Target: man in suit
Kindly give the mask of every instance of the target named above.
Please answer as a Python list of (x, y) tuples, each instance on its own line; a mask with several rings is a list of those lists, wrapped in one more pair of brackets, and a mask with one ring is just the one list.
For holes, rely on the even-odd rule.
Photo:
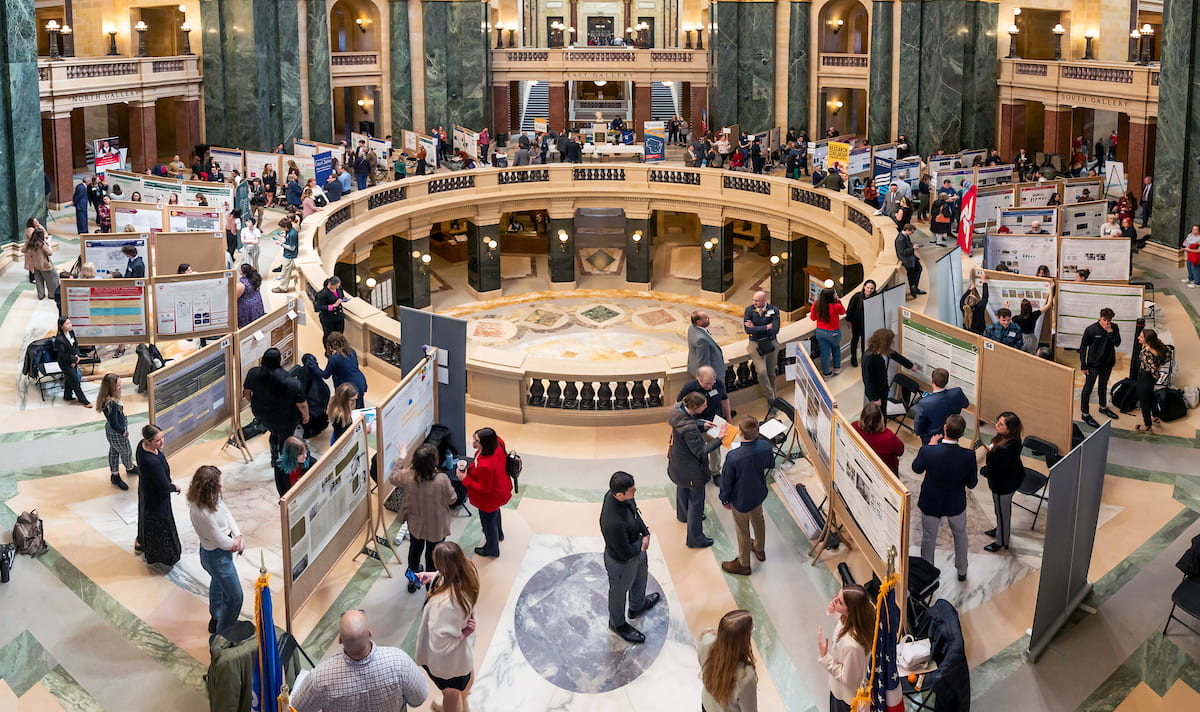
[(128, 260), (123, 276), (126, 278), (135, 278), (140, 279), (146, 277), (146, 269), (144, 260), (138, 255), (137, 248), (131, 245), (126, 245), (121, 248), (122, 253)]
[(721, 563), (725, 572), (736, 575), (751, 575), (750, 556), (752, 552), (759, 561), (765, 561), (765, 528), (762, 505), (768, 494), (765, 473), (775, 465), (770, 442), (760, 437), (758, 421), (751, 416), (744, 416), (738, 423), (741, 445), (730, 452), (723, 467), (720, 488), (720, 499), (724, 507), (732, 511), (737, 534), (738, 552), (737, 558)]
[(75, 186), (72, 198), (72, 204), (75, 210), (77, 229), (77, 233), (81, 235), (89, 232), (87, 209), (89, 205), (89, 187), (86, 179), (81, 177), (81, 181)]
[(1145, 176), (1143, 183), (1141, 201), (1143, 209), (1141, 227), (1146, 228), (1150, 219), (1154, 195), (1153, 176)]
[(895, 251), (899, 261), (906, 271), (910, 295), (912, 298), (927, 293), (918, 287), (923, 268), (916, 254), (912, 239), (916, 229), (912, 224), (905, 224), (895, 239)]
[(710, 315), (705, 310), (696, 310), (691, 313), (691, 325), (688, 330), (687, 337), (689, 351), (688, 362), (688, 372), (699, 378), (698, 369), (703, 366), (710, 367), (720, 377), (724, 377), (726, 366), (722, 348), (717, 343), (708, 330), (711, 320)]
[(931, 375), (932, 391), (917, 403), (914, 419), (913, 430), (920, 438), (923, 444), (928, 444), (932, 438), (940, 433), (949, 416), (959, 414), (961, 410), (969, 405), (968, 399), (959, 387), (946, 388), (950, 376), (946, 369), (936, 368)]
[(668, 419), (672, 432), (668, 456), (668, 477), (676, 486), (676, 514), (679, 521), (687, 524), (686, 544), (690, 548), (703, 548), (712, 546), (714, 540), (704, 535), (702, 527), (705, 486), (709, 480), (709, 453), (720, 447), (721, 441), (719, 437), (706, 442), (702, 431), (703, 422), (697, 418), (706, 408), (706, 399), (699, 393), (687, 393), (680, 402), (670, 409)]
[(942, 517), (947, 518), (953, 537), (955, 552), (955, 566), (959, 582), (965, 581), (968, 567), (967, 553), (968, 547), (966, 504), (966, 489), (973, 489), (978, 481), (977, 462), (973, 451), (959, 446), (958, 441), (965, 431), (965, 421), (961, 415), (954, 414), (947, 417), (943, 429), (944, 435), (934, 435), (928, 444), (920, 449), (912, 464), (913, 473), (924, 475), (918, 502), (922, 517), (921, 557), (933, 564), (937, 537)]

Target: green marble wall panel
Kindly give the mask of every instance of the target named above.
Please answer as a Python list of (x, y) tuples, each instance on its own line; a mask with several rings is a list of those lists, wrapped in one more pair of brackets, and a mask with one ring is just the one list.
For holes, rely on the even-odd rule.
[(762, 131), (777, 126), (774, 115), (774, 47), (776, 4), (769, 2), (717, 2), (709, 7), (716, 12), (718, 30), (710, 41), (713, 47), (714, 90), (710, 95), (710, 108), (714, 112), (713, 126), (726, 126), (738, 122), (746, 132)]
[(324, 142), (333, 142), (333, 127), (332, 87), (330, 63), (330, 31), (325, 0), (306, 0), (307, 81), (309, 130), (308, 138)]
[(225, 138), (227, 130), (225, 92), (225, 80), (223, 56), (224, 18), (219, 0), (200, 0), (202, 54), (205, 134), (207, 142), (217, 145), (228, 145)]
[(811, 2), (791, 2), (790, 7), (787, 109), (787, 126), (799, 130), (808, 129), (810, 106), (810, 82), (811, 64), (809, 47), (810, 43)]
[[(651, 221), (647, 219), (633, 219), (627, 218), (625, 230), (626, 240), (625, 245), (626, 267), (625, 277), (627, 282), (648, 284), (651, 280), (652, 270), (651, 256), (653, 237), (651, 231)], [(635, 232), (641, 232), (642, 240), (636, 243), (631, 239)]]
[(409, 30), (409, 7), (408, 0), (393, 0), (389, 4), (390, 76), (391, 113), (392, 123), (390, 132), (398, 141), (403, 129), (412, 129), (414, 125), (411, 66), (411, 42)]
[(880, 144), (887, 143), (891, 137), (892, 101), (892, 77), (893, 15), (895, 3), (891, 0), (876, 0), (873, 4), (870, 33), (867, 136), (870, 144)]
[(4, 41), (0, 43), (0, 173), (5, 197), (0, 202), (0, 226), (7, 241), (17, 241), (23, 238), (25, 223), (31, 216), (47, 220), (46, 196), (44, 188), (45, 172), (42, 148), (40, 107), (33, 3), (26, 0), (1, 0), (0, 15), (4, 29), (0, 35)]
[(898, 58), (900, 79), (897, 88), (897, 134), (906, 136), (915, 149), (919, 145), (920, 131), (919, 123), (920, 107), (920, 52), (921, 38), (920, 33), (923, 15), (924, 3), (920, 0), (902, 0), (899, 4), (900, 26), (900, 53)]
[(970, 15), (971, 29), (966, 44), (968, 50), (964, 63), (964, 91), (962, 117), (962, 149), (997, 147), (998, 94), (997, 75), (998, 40), (997, 35), (999, 4), (992, 2), (972, 2), (967, 5), (973, 11)]
[(709, 104), (711, 116), (710, 125), (716, 127), (728, 126), (737, 122), (738, 110), (738, 60), (739, 42), (738, 31), (740, 12), (740, 2), (715, 2), (710, 5), (711, 20), (715, 26), (710, 38), (711, 54), (712, 89), (709, 96)]
[[(576, 272), (575, 261), (576, 249), (574, 218), (551, 218), (549, 223), (550, 246), (548, 255), (549, 277), (550, 283), (565, 283), (574, 282), (576, 278)], [(566, 231), (568, 238), (567, 243), (561, 243), (558, 236), (559, 230)]]
[(490, 58), (485, 27), (487, 22), (487, 5), (473, 0), (459, 1), (423, 0), (423, 25), (425, 52), (425, 108), (427, 129), (442, 125), (449, 131), (455, 123), (477, 131), (482, 128), (490, 115), (488, 94), (486, 87)]
[[(1196, 0), (1173, 0), (1164, 4), (1163, 25), (1161, 35), (1161, 63), (1156, 141), (1153, 171), (1155, 190), (1155, 207), (1151, 219), (1151, 233), (1155, 241), (1177, 249), (1192, 224), (1200, 223), (1200, 203), (1192, 199), (1200, 185), (1200, 91), (1196, 84), (1200, 77), (1196, 64), (1200, 56), (1200, 38), (1194, 30), (1200, 20), (1200, 2)], [(1135, 192), (1141, 188), (1130, 186)]]

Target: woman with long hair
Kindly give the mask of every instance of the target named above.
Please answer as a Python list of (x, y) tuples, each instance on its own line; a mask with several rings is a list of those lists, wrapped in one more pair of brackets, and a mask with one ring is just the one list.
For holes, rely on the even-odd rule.
[(266, 314), (261, 294), (262, 279), (257, 269), (250, 264), (243, 263), (240, 267), (240, 276), (236, 288), (238, 328), (242, 328)]
[(49, 241), (45, 230), (31, 217), (26, 240), (21, 249), (24, 259), (25, 269), (32, 274), (37, 291), (38, 299), (41, 300), (53, 295), (58, 288), (59, 282), (58, 274), (53, 263), (53, 247)]
[(746, 610), (739, 609), (725, 613), (715, 631), (710, 629), (702, 634), (697, 646), (701, 669), (702, 691), (702, 707), (707, 712), (757, 712), (757, 676), (751, 638), (754, 625), (752, 615)]
[(504, 538), (501, 514), (501, 508), (511, 499), (512, 485), (506, 471), (507, 453), (505, 444), (492, 428), (484, 427), (474, 432), (472, 443), (476, 450), (475, 455), (469, 466), (460, 460), (458, 473), (463, 485), (467, 488), (469, 502), (479, 510), (480, 520), (485, 540), (482, 546), (475, 548), (474, 553), (478, 556), (496, 558), (500, 554), (499, 543)]
[(1152, 423), (1159, 419), (1151, 417), (1154, 400), (1154, 390), (1158, 374), (1168, 352), (1168, 348), (1159, 338), (1155, 329), (1143, 329), (1137, 339), (1141, 347), (1138, 359), (1138, 370), (1136, 384), (1136, 392), (1144, 423), (1137, 426), (1137, 431), (1152, 432)]
[(875, 631), (875, 607), (870, 597), (862, 586), (853, 584), (844, 586), (827, 607), (827, 615), (838, 615), (832, 642), (818, 629), (817, 637), (819, 661), (829, 673), (830, 701), (830, 712), (849, 712), (851, 703), (866, 676), (869, 655)]
[(841, 373), (840, 318), (846, 311), (833, 287), (825, 287), (819, 294), (809, 316), (816, 324), (816, 339), (820, 346), (820, 363), (822, 373), (826, 379)]
[(276, 472), (277, 486), (280, 486), (280, 475), (286, 480), (287, 485), (280, 493), (280, 497), (305, 474), (315, 464), (316, 459), (310, 452), (305, 440), (293, 436), (286, 439), (279, 455)]
[(1053, 301), (1053, 291), (1051, 291), (1045, 304), (1039, 309), (1033, 309), (1032, 304), (1028, 299), (1022, 299), (1018, 313), (1012, 317), (1012, 321), (1018, 325), (1021, 330), (1023, 342), (1023, 352), (1035, 354), (1041, 338), (1037, 328), (1044, 313), (1049, 310)]
[(332, 378), (335, 390), (344, 384), (353, 385), (356, 390), (355, 408), (365, 408), (364, 396), (367, 390), (367, 381), (360, 368), (357, 353), (350, 345), (341, 330), (329, 333), (326, 342), (326, 350), (327, 362), (325, 368), (321, 372), (321, 376), (325, 378)]
[(336, 442), (351, 425), (356, 404), (360, 397), (354, 385), (347, 382), (337, 386), (330, 398), (326, 410), (332, 429), (331, 443)]
[(242, 586), (232, 556), (245, 550), (242, 534), (222, 497), (223, 489), (220, 470), (213, 466), (205, 465), (198, 468), (193, 477), (187, 493), (190, 520), (199, 540), (199, 554), (201, 565), (210, 575), (209, 600), (210, 619), (208, 629), (210, 634), (226, 630), (237, 621), (241, 611), (243, 599)]
[(963, 328), (974, 333), (982, 335), (986, 325), (984, 315), (989, 296), (986, 273), (977, 279), (972, 280), (966, 292), (961, 296), (959, 306), (963, 316)]
[(101, 233), (112, 233), (112, 219), (111, 200), (107, 194), (101, 198), (100, 204), (97, 207), (97, 223)]
[[(418, 447), (406, 468), (398, 463), (388, 481), (402, 492), (401, 505), (398, 521), (407, 522), (410, 542), (408, 557), (408, 569), (414, 573), (434, 570), (433, 552), (436, 545), (450, 535), (450, 505), (455, 501), (456, 496), (448, 475), (439, 468), (437, 446), (426, 443)], [(415, 592), (416, 586), (409, 583), (409, 592)], [(424, 552), (424, 569), (420, 564)]]
[(122, 490), (129, 490), (128, 484), (120, 477), (119, 466), (123, 461), (128, 475), (138, 475), (138, 469), (134, 463), (128, 435), (128, 422), (120, 399), (122, 387), (119, 374), (107, 373), (102, 379), (98, 395), (95, 402), (96, 410), (105, 416), (105, 434), (109, 445), (108, 460), (110, 471), (110, 479), (113, 485)]
[(63, 374), (63, 400), (87, 407), (92, 406), (82, 389), (82, 376), (79, 366), (81, 355), (79, 345), (73, 330), (73, 323), (67, 317), (59, 317), (57, 323), (57, 333), (54, 339), (54, 347), (57, 362)]
[(181, 555), (181, 546), (170, 502), (171, 494), (182, 492), (171, 480), (169, 463), (162, 449), (166, 439), (162, 429), (152, 424), (147, 424), (142, 429), (142, 439), (136, 450), (135, 459), (139, 472), (137, 537), (134, 550), (143, 553), (148, 564), (162, 564), (169, 567), (177, 563)]
[(897, 435), (886, 427), (886, 421), (882, 408), (877, 404), (872, 402), (865, 405), (861, 412), (859, 420), (853, 423), (853, 427), (894, 474), (898, 474), (899, 460), (904, 451), (904, 445)]
[(996, 436), (987, 446), (986, 464), (979, 472), (988, 482), (992, 495), (997, 524), (996, 528), (986, 531), (985, 535), (994, 537), (995, 541), (985, 546), (985, 551), (994, 552), (1010, 547), (1012, 496), (1023, 482), (1025, 471), (1021, 456), (1023, 444), (1023, 430), (1020, 418), (1014, 412), (1006, 411), (999, 415), (995, 424)]
[(912, 369), (915, 365), (908, 359), (894, 349), (895, 335), (890, 329), (884, 328), (875, 331), (867, 341), (866, 351), (862, 363), (862, 376), (865, 400), (882, 408), (886, 406), (888, 391), (888, 378), (889, 362), (893, 360), (905, 368)]
[(415, 654), (415, 662), (423, 667), (435, 685), (443, 694), (442, 709), (446, 712), (463, 712), (467, 707), (466, 699), (472, 681), (474, 637), (476, 628), (475, 609), (480, 590), (479, 578), (474, 565), (468, 560), (460, 547), (455, 542), (441, 542), (434, 547), (432, 563), (437, 570), (416, 574), (422, 582), (433, 585), (422, 611)]
[(299, 381), (282, 367), (282, 354), (278, 348), (272, 347), (265, 351), (259, 365), (249, 370), (243, 382), (243, 397), (249, 400), (252, 413), (268, 429), (272, 466), (275, 470), (276, 485), (281, 496), (291, 485), (276, 467), (284, 441), (293, 435), (297, 427), (309, 419), (308, 404)]
[(859, 366), (859, 358), (865, 338), (864, 334), (865, 326), (864, 301), (877, 294), (877, 286), (875, 280), (867, 279), (860, 290), (851, 296), (847, 306), (846, 319), (850, 324), (852, 333), (851, 346), (851, 364), (854, 368)]

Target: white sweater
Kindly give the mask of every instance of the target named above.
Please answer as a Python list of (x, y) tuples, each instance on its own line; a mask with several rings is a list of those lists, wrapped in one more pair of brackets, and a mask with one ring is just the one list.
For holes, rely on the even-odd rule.
[(859, 686), (863, 684), (867, 672), (868, 652), (848, 634), (839, 638), (842, 627), (840, 619), (831, 637), (826, 655), (819, 658), (819, 662), (825, 667), (829, 674), (829, 684), (831, 693), (841, 701), (849, 704), (853, 699)]
[(443, 679), (449, 679), (473, 673), (473, 659), (474, 633), (464, 638), (462, 632), (470, 615), (458, 606), (448, 588), (443, 592), (429, 598), (422, 612), (414, 658), (418, 665), (427, 666), (430, 674)]
[(195, 503), (189, 503), (189, 513), (193, 528), (199, 536), (200, 544), (203, 549), (212, 551), (218, 549), (231, 550), (235, 539), (242, 534), (222, 498), (219, 499), (215, 511), (210, 511), (199, 506)]

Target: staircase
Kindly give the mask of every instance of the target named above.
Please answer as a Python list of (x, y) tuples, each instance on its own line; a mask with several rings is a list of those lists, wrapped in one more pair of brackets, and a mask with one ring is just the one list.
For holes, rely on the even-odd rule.
[(522, 92), (520, 128), (521, 132), (534, 131), (534, 118), (549, 119), (548, 83), (544, 80), (535, 82), (524, 82), (522, 86)]
[(653, 81), (651, 89), (651, 120), (666, 120), (672, 117), (681, 115), (677, 93), (680, 91), (678, 83), (673, 83), (669, 86), (660, 81)]

